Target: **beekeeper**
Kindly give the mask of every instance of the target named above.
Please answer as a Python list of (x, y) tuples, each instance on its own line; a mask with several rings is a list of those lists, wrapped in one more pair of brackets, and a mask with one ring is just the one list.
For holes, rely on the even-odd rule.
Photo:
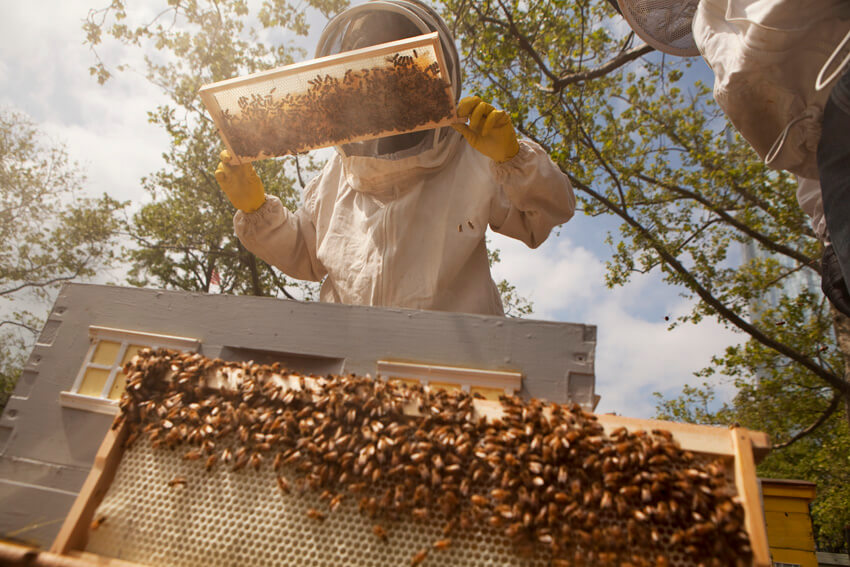
[(715, 74), (714, 98), (733, 124), (768, 166), (796, 174), (799, 184), (797, 195), (801, 208), (811, 216), (813, 227), (825, 246), (821, 264), (822, 290), (838, 310), (850, 316), (850, 143), (850, 55), (850, 1), (841, 0), (616, 0), (617, 7), (634, 31), (649, 44), (663, 52), (683, 56), (702, 55)]
[[(234, 219), (235, 232), (247, 249), (293, 278), (322, 282), (321, 301), (503, 315), (500, 294), (491, 276), (485, 240), (486, 227), (536, 248), (547, 238), (552, 228), (571, 219), (575, 210), (575, 197), (569, 181), (539, 145), (527, 140), (518, 140), (508, 115), (476, 97), (466, 97), (458, 105), (458, 116), (469, 121), (453, 127), (399, 135), (340, 146), (321, 172), (305, 187), (302, 206), (293, 214), (274, 196), (265, 195), (262, 184), (251, 164), (230, 166), (226, 150), (216, 172), (218, 183), (238, 210)], [(443, 21), (432, 9), (415, 0), (373, 0), (348, 9), (330, 21), (319, 40), (316, 57), (427, 33), (438, 31), (456, 99), (460, 92), (460, 68), (454, 41)]]

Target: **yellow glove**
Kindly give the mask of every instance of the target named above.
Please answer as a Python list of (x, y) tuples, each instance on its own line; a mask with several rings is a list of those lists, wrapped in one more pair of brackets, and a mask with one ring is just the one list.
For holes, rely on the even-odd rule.
[(461, 98), (457, 108), (458, 117), (463, 118), (469, 117), (469, 124), (453, 124), (452, 127), (464, 136), (468, 143), (475, 149), (499, 163), (507, 161), (514, 157), (519, 151), (519, 146), (514, 128), (507, 113), (502, 110), (497, 110), (491, 105), (483, 101), (477, 96)]
[(251, 163), (232, 166), (228, 164), (232, 158), (227, 150), (223, 150), (220, 155), (221, 160), (215, 172), (215, 176), (222, 190), (234, 206), (238, 209), (248, 213), (253, 212), (260, 208), (265, 203), (265, 195), (263, 185)]

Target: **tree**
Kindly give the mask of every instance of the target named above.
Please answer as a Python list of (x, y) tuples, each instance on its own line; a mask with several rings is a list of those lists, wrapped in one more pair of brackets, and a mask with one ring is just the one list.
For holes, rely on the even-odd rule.
[(44, 310), (62, 283), (96, 275), (114, 260), (114, 246), (118, 228), (117, 213), (124, 205), (106, 196), (96, 199), (82, 197), (85, 179), (77, 164), (70, 161), (64, 147), (49, 140), (26, 115), (10, 109), (0, 109), (0, 297), (3, 301), (0, 323), (0, 411), (4, 407), (42, 323)]
[[(795, 182), (788, 174), (768, 170), (715, 106), (709, 87), (692, 79), (691, 60), (667, 58), (636, 42), (633, 34), (618, 33), (617, 13), (603, 0), (560, 0), (532, 3), (515, 0), (446, 0), (444, 11), (462, 45), (468, 84), (485, 98), (508, 110), (519, 130), (545, 147), (572, 181), (587, 215), (614, 215), (621, 224), (617, 235), (608, 235), (613, 249), (606, 278), (610, 287), (626, 284), (632, 274), (659, 270), (667, 284), (695, 302), (692, 311), (671, 324), (671, 328), (710, 317), (741, 333), (742, 344), (718, 356), (702, 374), (707, 379), (732, 376), (740, 392), (727, 414), (693, 404), (676, 417), (722, 422), (733, 418), (769, 432), (779, 447), (763, 471), (779, 460), (808, 448), (837, 421), (834, 439), (842, 440), (823, 449), (828, 452), (846, 444), (850, 404), (848, 324), (845, 318), (832, 314), (822, 295), (790, 283), (802, 273), (818, 278), (820, 246), (794, 199)], [(835, 477), (809, 469), (807, 478), (829, 485)], [(741, 262), (740, 249), (746, 244), (758, 252)], [(789, 412), (805, 392), (805, 411)], [(850, 506), (846, 499), (832, 503), (846, 514)], [(750, 406), (740, 406), (744, 398), (755, 400)], [(711, 401), (685, 391), (697, 401)]]
[[(151, 20), (130, 24), (131, 16), (141, 19), (138, 15), (128, 13), (125, 2), (117, 0), (104, 9), (90, 11), (84, 26), (88, 44), (96, 51), (105, 35), (145, 52), (145, 76), (172, 100), (149, 113), (150, 121), (162, 127), (171, 137), (169, 150), (163, 154), (166, 167), (142, 179), (141, 184), (151, 199), (134, 214), (127, 229), (135, 245), (126, 252), (132, 265), (128, 280), (132, 285), (152, 285), (175, 289), (209, 292), (213, 279), (219, 278), (221, 292), (254, 295), (291, 296), (287, 288), (299, 287), (303, 296), (312, 297), (316, 287), (291, 280), (245, 250), (233, 233), (232, 217), (234, 210), (219, 188), (213, 176), (223, 144), (197, 93), (202, 85), (287, 64), (307, 54), (290, 43), (271, 45), (261, 39), (281, 30), (292, 36), (305, 36), (309, 29), (306, 21), (307, 7), (325, 15), (346, 6), (341, 0), (312, 0), (306, 5), (278, 0), (264, 3), (256, 15), (250, 14), (247, 3), (241, 0), (214, 1), (172, 0)], [(303, 188), (305, 175), (319, 167), (310, 155), (260, 161), (255, 164), (269, 194), (278, 196), (290, 210), (297, 206), (296, 180)], [(102, 84), (112, 76), (108, 66), (100, 58), (90, 70)], [(116, 68), (126, 70), (125, 63)]]

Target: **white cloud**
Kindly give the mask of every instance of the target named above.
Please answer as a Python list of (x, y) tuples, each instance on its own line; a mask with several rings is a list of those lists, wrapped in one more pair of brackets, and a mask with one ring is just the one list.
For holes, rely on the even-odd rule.
[(501, 262), (494, 267), (494, 278), (507, 280), (517, 286), (518, 293), (532, 300), (535, 308), (534, 318), (577, 322), (597, 325), (596, 372), (596, 392), (602, 397), (597, 412), (612, 412), (633, 417), (652, 417), (656, 402), (651, 392), (659, 391), (669, 396), (676, 395), (684, 384), (699, 383), (692, 374), (708, 365), (712, 355), (720, 354), (726, 346), (739, 342), (742, 337), (708, 319), (697, 325), (682, 325), (669, 332), (669, 321), (689, 311), (692, 303), (678, 295), (678, 290), (668, 287), (654, 274), (635, 276), (628, 285), (610, 290), (604, 284), (605, 262), (571, 239), (566, 233), (553, 237), (537, 250), (530, 250), (520, 242), (496, 235), (492, 239), (492, 246), (500, 249)]
[[(102, 87), (87, 71), (96, 58), (83, 43), (82, 21), (92, 6), (91, 2), (79, 0), (70, 2), (11, 3), (0, 25), (0, 74), (3, 78), (0, 90), (0, 102), (24, 110), (54, 141), (65, 144), (72, 159), (80, 163), (88, 176), (87, 191), (92, 194), (107, 193), (119, 199), (141, 200), (144, 196), (139, 186), (139, 178), (161, 167), (161, 153), (167, 149), (167, 137), (162, 130), (148, 123), (146, 112), (165, 100), (162, 94), (137, 73), (119, 73)], [(134, 52), (115, 46), (104, 46), (103, 54), (113, 62)]]

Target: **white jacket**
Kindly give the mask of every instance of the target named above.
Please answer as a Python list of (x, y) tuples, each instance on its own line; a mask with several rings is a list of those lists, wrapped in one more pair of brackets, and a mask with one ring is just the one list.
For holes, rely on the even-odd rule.
[(272, 196), (254, 213), (237, 212), (234, 221), (236, 233), (247, 249), (294, 278), (316, 281), (324, 279), (320, 295), (321, 301), (503, 315), (500, 296), (491, 276), (485, 242), (486, 227), (521, 240), (534, 249), (546, 239), (552, 228), (570, 219), (575, 212), (575, 196), (568, 180), (539, 145), (522, 139), (518, 155), (500, 165), (471, 147), (452, 129), (438, 146), (402, 159), (335, 155), (305, 189), (302, 207), (293, 214)]
[(802, 177), (817, 179), (816, 151), (820, 136), (823, 109), (831, 88), (815, 91), (816, 79), (821, 68), (850, 28), (850, 3), (846, 0), (700, 0), (692, 25), (695, 42), (715, 74), (714, 97), (734, 125), (771, 168), (787, 170)]

